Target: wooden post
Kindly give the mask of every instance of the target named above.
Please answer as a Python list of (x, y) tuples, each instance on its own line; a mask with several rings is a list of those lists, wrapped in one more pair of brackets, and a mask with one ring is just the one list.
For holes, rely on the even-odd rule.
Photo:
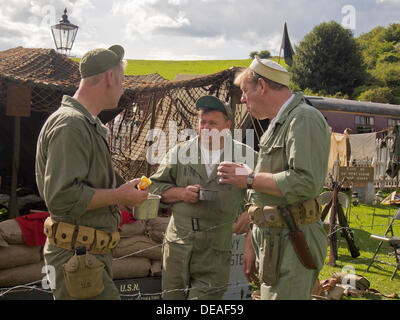
[(12, 178), (11, 185), (10, 200), (9, 209), (10, 215), (9, 213), (9, 218), (15, 218), (19, 216), (17, 201), (17, 192), (16, 192), (18, 181), (18, 177), (20, 158), (20, 143), (21, 139), (20, 134), (20, 123), (21, 117), (14, 117), (14, 138), (13, 149), (12, 172)]
[[(157, 104), (157, 98), (156, 100), (157, 91), (153, 93), (152, 98), (152, 110), (150, 126), (150, 130), (153, 130), (155, 125), (155, 115)], [(147, 161), (146, 176), (148, 177), (150, 176), (151, 170), (151, 164), (148, 162)], [(154, 144), (153, 138), (152, 131), (150, 131), (151, 133), (150, 137), (150, 141), (153, 141)]]
[(18, 185), (18, 176), (20, 161), (21, 124), (21, 117), (30, 117), (31, 113), (31, 88), (28, 86), (18, 84), (10, 83), (7, 86), (6, 116), (14, 117), (14, 135), (12, 169), (12, 177), (9, 207), (9, 217), (12, 218), (19, 216), (19, 213), (17, 203), (17, 194), (16, 190)]

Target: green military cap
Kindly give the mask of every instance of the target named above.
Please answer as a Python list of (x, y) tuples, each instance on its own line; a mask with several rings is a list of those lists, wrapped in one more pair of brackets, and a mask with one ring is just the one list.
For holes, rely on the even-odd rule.
[(214, 96), (212, 96), (206, 95), (208, 96), (203, 96), (199, 98), (196, 102), (196, 108), (197, 110), (204, 109), (221, 111), (222, 112), (230, 118), (228, 119), (232, 119), (232, 112), (230, 108), (227, 104), (223, 102), (219, 99)]
[(118, 45), (114, 45), (106, 49), (103, 48), (91, 50), (84, 55), (80, 62), (79, 70), (82, 78), (90, 77), (104, 72), (119, 64), (123, 58), (124, 54), (124, 50), (122, 46)]

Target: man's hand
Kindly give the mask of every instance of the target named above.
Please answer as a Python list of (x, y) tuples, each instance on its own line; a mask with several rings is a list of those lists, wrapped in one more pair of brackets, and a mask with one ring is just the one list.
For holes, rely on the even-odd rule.
[(252, 234), (250, 230), (246, 237), (246, 241), (244, 250), (243, 261), (243, 268), (246, 279), (250, 282), (252, 282), (259, 283), (258, 272), (257, 268), (256, 267), (256, 256), (251, 242), (251, 238)]
[(247, 188), (247, 177), (253, 170), (245, 164), (240, 164), (229, 162), (221, 162), (219, 166), (218, 165), (218, 170), (217, 174), (220, 178), (219, 183), (225, 183), (230, 184), (240, 188)]
[(148, 189), (142, 191), (135, 188), (140, 181), (140, 179), (134, 179), (122, 185), (116, 190), (118, 199), (118, 203), (119, 207), (126, 207), (130, 208), (140, 206), (147, 197), (149, 192)]
[(245, 211), (239, 216), (233, 227), (233, 233), (240, 235), (241, 234), (247, 233), (249, 230), (249, 225), (250, 221), (249, 216), (247, 211)]
[(199, 200), (199, 191), (201, 186), (197, 184), (195, 185), (190, 185), (184, 188), (182, 192), (182, 201), (186, 203), (197, 203)]

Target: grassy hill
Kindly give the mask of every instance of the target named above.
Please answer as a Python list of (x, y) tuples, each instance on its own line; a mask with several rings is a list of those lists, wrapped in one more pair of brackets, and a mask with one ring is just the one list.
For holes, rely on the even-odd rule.
[[(231, 60), (201, 60), (185, 61), (163, 60), (141, 60), (127, 59), (128, 64), (124, 74), (129, 75), (141, 75), (157, 73), (169, 80), (173, 80), (177, 74), (210, 74), (225, 70), (231, 67), (248, 67), (253, 59)], [(283, 58), (280, 63), (285, 66)], [(274, 58), (272, 60), (278, 61), (278, 59)], [(79, 61), (79, 59), (75, 59), (73, 60)]]
[(207, 60), (185, 61), (176, 61), (154, 60), (128, 60), (128, 65), (126, 69), (126, 75), (142, 75), (146, 74), (157, 73), (167, 79), (172, 80), (174, 79), (176, 74), (209, 74), (218, 72), (229, 68), (233, 66), (242, 67), (248, 67), (252, 61), (249, 58), (244, 60)]

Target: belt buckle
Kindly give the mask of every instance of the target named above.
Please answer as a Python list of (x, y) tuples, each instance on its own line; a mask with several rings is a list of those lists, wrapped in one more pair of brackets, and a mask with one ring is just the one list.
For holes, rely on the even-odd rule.
[(199, 223), (199, 218), (192, 218), (192, 230), (194, 231), (198, 231), (200, 230)]

